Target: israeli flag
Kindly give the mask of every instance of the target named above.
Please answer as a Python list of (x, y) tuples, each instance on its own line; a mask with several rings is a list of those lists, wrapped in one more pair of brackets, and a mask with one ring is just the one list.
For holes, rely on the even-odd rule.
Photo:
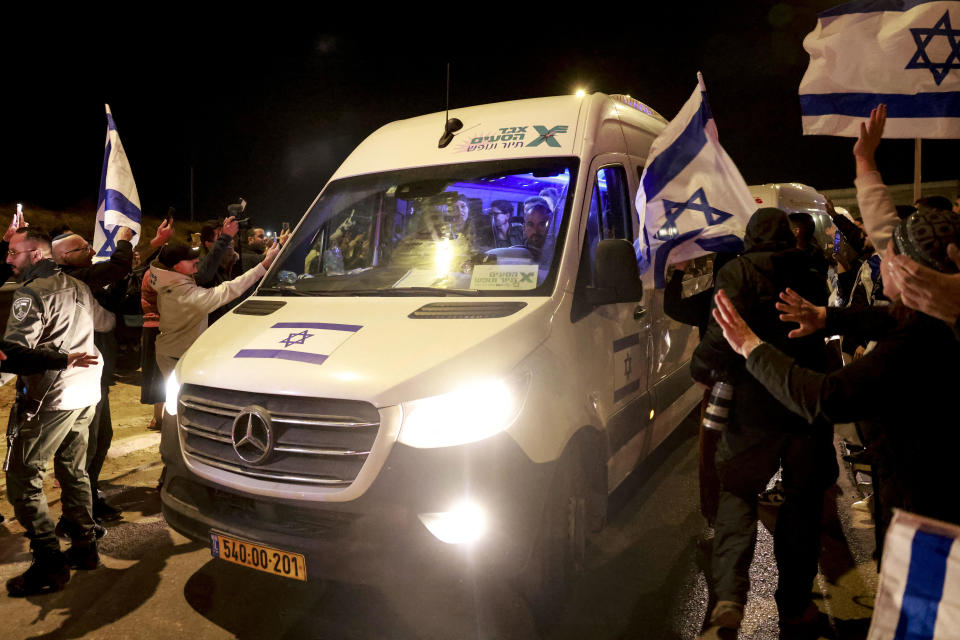
[(131, 243), (136, 246), (141, 226), (141, 210), (139, 197), (128, 159), (121, 143), (109, 105), (105, 105), (108, 125), (104, 158), (99, 191), (97, 215), (93, 246), (95, 251), (94, 262), (107, 260), (112, 255), (116, 245), (116, 238), (119, 227), (123, 226), (131, 228), (135, 233)]
[(960, 527), (903, 511), (895, 511), (885, 542), (880, 579), (868, 640), (908, 639), (913, 640), (942, 640), (960, 638), (960, 544), (956, 543), (960, 535)]
[(233, 358), (258, 359), (279, 359), (313, 365), (322, 365), (335, 350), (362, 328), (362, 325), (355, 325), (307, 321), (277, 322), (251, 340), (235, 354)]
[(860, 123), (869, 117), (871, 109), (883, 102), (889, 107), (884, 136), (892, 138), (960, 138), (960, 2), (935, 0), (855, 0), (820, 13), (816, 28), (804, 40), (804, 47), (810, 55), (810, 63), (800, 85), (799, 94), (804, 134), (858, 137)]
[(636, 198), (636, 207), (640, 216), (641, 232), (636, 244), (638, 264), (642, 274), (653, 265), (655, 288), (664, 288), (667, 262), (679, 262), (717, 251), (741, 251), (746, 223), (756, 207), (747, 185), (734, 163), (719, 143), (717, 131), (707, 100), (702, 75), (698, 73), (698, 86), (677, 115), (653, 142)]

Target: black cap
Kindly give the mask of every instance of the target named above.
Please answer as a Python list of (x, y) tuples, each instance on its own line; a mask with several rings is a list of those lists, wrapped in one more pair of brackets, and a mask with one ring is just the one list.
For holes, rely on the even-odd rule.
[(928, 267), (944, 273), (955, 273), (959, 270), (946, 253), (947, 246), (952, 243), (960, 246), (960, 215), (951, 211), (933, 210), (929, 209), (917, 212), (907, 218), (900, 221), (893, 234), (893, 238), (897, 251)]
[(178, 262), (185, 260), (191, 260), (199, 257), (199, 249), (182, 244), (168, 244), (162, 248), (158, 257), (158, 262), (169, 269), (174, 267)]

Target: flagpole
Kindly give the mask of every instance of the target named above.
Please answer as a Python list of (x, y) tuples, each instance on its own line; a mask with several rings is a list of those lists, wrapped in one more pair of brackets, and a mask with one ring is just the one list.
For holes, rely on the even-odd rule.
[(913, 197), (913, 201), (915, 202), (920, 199), (921, 195), (921, 146), (922, 138), (915, 138), (914, 161), (914, 174)]

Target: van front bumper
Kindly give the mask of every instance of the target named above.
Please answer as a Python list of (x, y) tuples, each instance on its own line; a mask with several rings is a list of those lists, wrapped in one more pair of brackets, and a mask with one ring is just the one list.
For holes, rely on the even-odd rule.
[[(211, 531), (306, 556), (307, 577), (376, 584), (401, 571), (492, 571), (509, 574), (521, 570), (527, 561), (541, 520), (545, 498), (555, 463), (533, 463), (506, 432), (483, 441), (455, 447), (422, 450), (395, 443), (377, 478), (359, 498), (345, 503), (281, 499), (221, 487), (190, 472), (183, 459), (172, 418), (166, 418), (160, 452), (167, 469), (161, 495), (163, 516), (175, 531), (209, 545)], [(435, 537), (420, 520), (419, 514), (443, 512), (466, 500), (479, 507), (487, 517), (486, 533), (474, 543), (448, 544)]]

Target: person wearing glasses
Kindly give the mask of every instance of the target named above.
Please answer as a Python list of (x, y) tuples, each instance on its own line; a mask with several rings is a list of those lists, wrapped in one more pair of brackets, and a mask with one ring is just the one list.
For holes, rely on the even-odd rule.
[[(22, 574), (7, 581), (7, 592), (17, 598), (60, 590), (70, 580), (70, 568), (93, 570), (99, 566), (91, 492), (85, 464), (89, 428), (100, 396), (101, 364), (21, 376), (18, 381), (18, 396), (8, 430), (8, 458), (6, 466), (7, 495), (30, 542), (34, 563)], [(99, 305), (86, 285), (64, 273), (51, 258), (51, 241), (45, 233), (26, 226), (12, 234), (6, 260), (21, 286), (15, 292), (3, 340), (29, 349), (47, 348), (69, 353), (99, 354), (94, 343), (94, 331), (112, 331), (116, 317)], [(72, 543), (66, 554), (61, 551), (43, 490), (43, 474), (51, 457), (55, 459), (54, 470), (61, 487), (63, 510), (73, 524), (71, 532)]]
[[(115, 247), (108, 260), (93, 264), (94, 249), (83, 237), (75, 233), (65, 233), (54, 239), (52, 246), (53, 258), (65, 273), (87, 284), (101, 305), (112, 311), (118, 311), (122, 297), (126, 292), (127, 279), (133, 269), (134, 249), (131, 243), (135, 231), (126, 227), (122, 227), (117, 231)], [(94, 517), (99, 522), (109, 522), (121, 519), (121, 512), (107, 503), (99, 494), (99, 477), (112, 440), (113, 432), (109, 401), (109, 386), (113, 378), (116, 359), (119, 347), (112, 331), (95, 334), (95, 342), (102, 355), (103, 363), (100, 400), (90, 427), (86, 466), (94, 499), (93, 508)], [(173, 230), (168, 221), (164, 220), (150, 244), (154, 247), (162, 246), (172, 234)], [(58, 525), (58, 533), (69, 534), (70, 524), (64, 517)]]

